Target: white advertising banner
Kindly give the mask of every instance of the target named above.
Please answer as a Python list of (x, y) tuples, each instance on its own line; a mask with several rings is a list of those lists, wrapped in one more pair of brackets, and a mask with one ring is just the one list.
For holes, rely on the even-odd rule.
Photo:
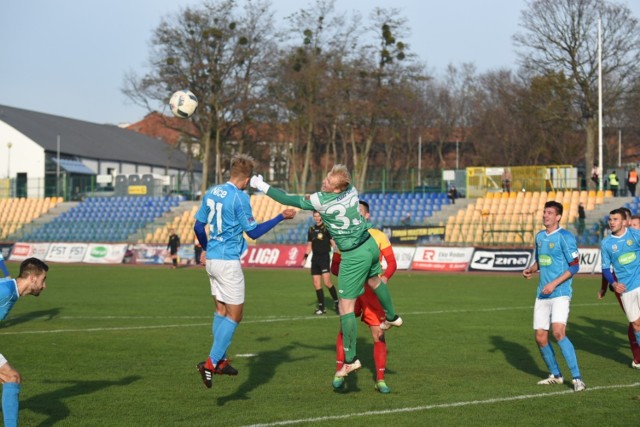
[(416, 247), (411, 270), (434, 271), (466, 271), (471, 260), (474, 249), (473, 247)]
[(105, 264), (117, 264), (122, 263), (127, 249), (127, 244), (98, 244), (90, 243), (82, 261), (86, 263)]
[(45, 257), (45, 261), (64, 263), (78, 263), (82, 262), (87, 252), (88, 244), (84, 243), (51, 243), (49, 249)]
[(43, 260), (47, 254), (50, 244), (48, 243), (29, 243), (19, 242), (14, 245), (9, 259), (12, 261), (22, 261), (28, 258), (33, 257)]
[[(396, 260), (397, 266), (397, 270), (407, 270), (411, 268), (412, 263), (416, 249), (415, 247), (397, 246), (392, 247)], [(386, 262), (383, 257), (382, 266), (383, 270), (387, 269)]]
[(478, 249), (474, 251), (471, 263), (469, 269), (475, 271), (491, 271), (514, 272), (520, 272), (530, 265), (532, 261), (533, 252), (529, 250), (502, 250)]
[(580, 266), (579, 273), (601, 273), (601, 263), (600, 250), (596, 248), (579, 248), (579, 256)]

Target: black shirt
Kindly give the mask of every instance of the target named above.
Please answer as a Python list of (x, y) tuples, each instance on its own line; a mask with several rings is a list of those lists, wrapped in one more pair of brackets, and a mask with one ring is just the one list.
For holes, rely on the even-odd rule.
[(312, 251), (314, 255), (326, 255), (330, 253), (331, 249), (331, 236), (329, 231), (324, 223), (319, 226), (315, 224), (309, 228), (308, 233), (308, 242), (311, 242), (312, 246)]
[(169, 236), (169, 241), (167, 247), (168, 249), (169, 247), (172, 251), (176, 251), (180, 245), (180, 239), (178, 235), (177, 234), (173, 234)]

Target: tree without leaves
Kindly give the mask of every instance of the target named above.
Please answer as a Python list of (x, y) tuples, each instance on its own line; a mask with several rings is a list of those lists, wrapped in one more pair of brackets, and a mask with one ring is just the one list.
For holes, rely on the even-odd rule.
[(149, 106), (151, 101), (165, 101), (175, 89), (188, 88), (199, 97), (199, 107), (192, 119), (199, 132), (204, 155), (201, 190), (203, 194), (209, 184), (209, 170), (213, 164), (217, 182), (221, 182), (223, 173), (222, 158), (225, 149), (230, 150), (228, 144), (223, 146), (222, 141), (231, 139), (231, 133), (241, 120), (248, 117), (253, 98), (263, 76), (255, 72), (270, 50), (269, 44), (272, 16), (267, 3), (246, 1), (244, 14), (236, 12), (236, 1), (227, 0), (215, 2), (206, 2), (200, 7), (183, 9), (178, 13), (164, 19), (156, 29), (152, 38), (151, 69), (145, 76), (139, 78), (131, 73), (127, 78), (123, 92), (136, 102)]
[(598, 105), (597, 89), (598, 71), (598, 45), (597, 41), (598, 19), (602, 20), (602, 66), (603, 88), (603, 107), (605, 114), (611, 114), (624, 92), (638, 75), (638, 64), (640, 60), (640, 31), (637, 21), (626, 7), (616, 3), (599, 0), (537, 0), (530, 2), (521, 16), (521, 25), (525, 31), (514, 36), (515, 44), (522, 49), (518, 52), (524, 68), (535, 74), (546, 75), (555, 72), (564, 74), (574, 82), (573, 101), (581, 111), (581, 123), (586, 132), (585, 166), (593, 165), (595, 142), (598, 125), (597, 119)]
[(272, 76), (271, 93), (280, 113), (279, 123), (283, 123), (290, 138), (289, 157), (291, 163), (290, 180), (295, 191), (306, 191), (308, 181), (312, 173), (321, 169), (326, 169), (329, 160), (323, 147), (327, 147), (335, 136), (335, 113), (340, 110), (340, 104), (335, 98), (335, 79), (339, 78), (341, 63), (349, 53), (348, 48), (354, 41), (357, 18), (349, 23), (344, 16), (335, 13), (335, 2), (331, 0), (318, 0), (313, 9), (302, 9), (288, 17), (289, 26), (287, 34), (283, 36), (283, 41), (294, 41), (281, 51), (279, 60)]

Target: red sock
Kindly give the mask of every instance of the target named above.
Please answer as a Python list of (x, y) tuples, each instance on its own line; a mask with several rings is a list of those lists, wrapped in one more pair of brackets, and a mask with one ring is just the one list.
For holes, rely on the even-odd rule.
[(374, 343), (374, 360), (376, 368), (376, 380), (380, 380), (384, 379), (384, 375), (385, 373), (387, 356), (386, 343), (382, 341)]
[(210, 358), (211, 357), (207, 357), (207, 359), (205, 363), (205, 368), (212, 371), (216, 368), (215, 367), (213, 363)]
[(340, 331), (337, 337), (336, 342), (336, 371), (339, 371), (342, 367), (344, 363), (345, 358), (345, 354), (343, 340), (343, 336), (342, 331)]

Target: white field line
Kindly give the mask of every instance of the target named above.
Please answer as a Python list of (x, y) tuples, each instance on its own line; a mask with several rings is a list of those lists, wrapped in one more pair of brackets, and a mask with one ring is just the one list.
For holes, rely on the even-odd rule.
[[(350, 419), (358, 417), (369, 416), (374, 416), (424, 411), (440, 409), (453, 408), (475, 405), (484, 405), (515, 401), (527, 400), (574, 393), (571, 389), (562, 391), (523, 395), (489, 399), (446, 403), (402, 408), (336, 415), (301, 419), (285, 420), (268, 423), (254, 424), (244, 427), (264, 427), (303, 424)], [(632, 384), (625, 384), (589, 387), (581, 393), (613, 389), (639, 387), (640, 383), (634, 383)]]
[[(140, 330), (199, 327), (210, 325), (210, 320), (205, 323), (169, 324), (138, 326), (112, 327), (78, 328), (47, 330), (17, 331), (6, 331), (0, 332), (0, 336), (7, 335), (40, 334), (51, 334), (71, 332), (98, 332)], [(50, 320), (110, 320), (155, 319), (159, 320), (194, 319), (210, 319), (210, 316), (97, 316), (63, 316), (57, 317), (41, 316), (29, 320), (43, 319)], [(401, 313), (404, 316), (417, 316), (447, 314), (474, 313), (525, 310), (532, 310), (534, 305), (529, 306), (499, 307), (489, 308), (440, 310)], [(252, 324), (332, 319), (338, 319), (333, 316), (277, 316), (254, 319), (243, 319), (242, 324)], [(572, 307), (583, 307), (617, 305), (616, 303), (601, 303), (572, 304)]]

